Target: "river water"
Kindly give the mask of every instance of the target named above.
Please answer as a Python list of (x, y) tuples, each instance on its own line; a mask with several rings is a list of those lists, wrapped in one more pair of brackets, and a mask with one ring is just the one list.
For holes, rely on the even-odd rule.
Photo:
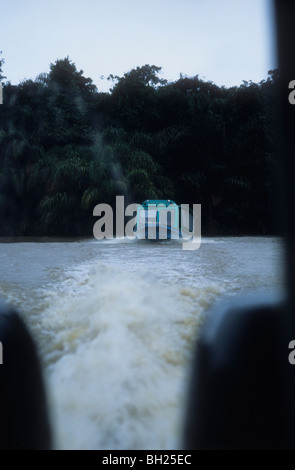
[(184, 251), (180, 243), (173, 241), (106, 240), (85, 239), (66, 241), (35, 239), (0, 243), (0, 297), (17, 308), (28, 326), (37, 344), (44, 372), (56, 449), (179, 449), (181, 445), (183, 414), (194, 346), (209, 307), (224, 296), (235, 296), (245, 291), (271, 292), (283, 289), (283, 247), (278, 238), (241, 237), (235, 238), (203, 238), (201, 246), (197, 251)]

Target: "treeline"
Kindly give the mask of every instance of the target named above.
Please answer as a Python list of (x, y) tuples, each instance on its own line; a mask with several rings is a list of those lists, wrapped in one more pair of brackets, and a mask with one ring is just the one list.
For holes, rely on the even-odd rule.
[(92, 235), (94, 206), (102, 202), (114, 205), (116, 195), (124, 195), (126, 203), (141, 202), (146, 199), (172, 199), (179, 203), (202, 203), (202, 234), (218, 235), (270, 234), (272, 230), (271, 194), (273, 190), (272, 173), (276, 168), (274, 149), (274, 95), (278, 80), (278, 71), (270, 71), (268, 79), (259, 83), (245, 82), (240, 86), (227, 89), (194, 77), (180, 76), (179, 80), (169, 83), (159, 78), (160, 67), (148, 65), (131, 70), (122, 77), (108, 77), (114, 83), (110, 93), (99, 92), (90, 78), (86, 78), (68, 57), (50, 65), (50, 73), (39, 75), (35, 81), (27, 80), (15, 86), (6, 81), (3, 90), (3, 103), (0, 107), (0, 235)]

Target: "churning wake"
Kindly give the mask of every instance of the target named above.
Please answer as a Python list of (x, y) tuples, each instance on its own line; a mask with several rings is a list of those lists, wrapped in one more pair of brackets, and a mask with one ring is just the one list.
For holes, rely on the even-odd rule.
[(153, 276), (131, 274), (115, 267), (100, 263), (92, 266), (84, 265), (71, 272), (55, 290), (44, 293), (48, 306), (39, 317), (37, 326), (41, 351), (47, 372), (47, 380), (50, 392), (50, 407), (53, 412), (52, 421), (54, 425), (56, 447), (67, 449), (172, 449), (179, 448), (189, 360), (198, 329), (203, 320), (203, 312), (210, 301), (221, 291), (216, 287), (198, 289), (157, 283)]
[(0, 296), (18, 309), (36, 340), (47, 386), (55, 449), (154, 449), (171, 450), (181, 448), (182, 430), (192, 355), (196, 339), (206, 318), (208, 307), (223, 294), (236, 295), (245, 290), (262, 289), (271, 292), (282, 285), (281, 265), (282, 249), (279, 239), (242, 237), (223, 239), (204, 239), (199, 250), (186, 253), (178, 243), (149, 243), (141, 242), (81, 240), (66, 242), (34, 243), (0, 243), (1, 270), (0, 275)]

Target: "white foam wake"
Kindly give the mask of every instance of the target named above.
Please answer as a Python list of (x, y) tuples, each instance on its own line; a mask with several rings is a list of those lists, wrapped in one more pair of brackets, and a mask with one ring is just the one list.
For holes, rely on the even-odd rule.
[(100, 263), (95, 266), (84, 265), (71, 272), (60, 285), (57, 291), (47, 291), (48, 306), (40, 316), (38, 328), (43, 357), (47, 367), (47, 374), (55, 434), (56, 447), (66, 449), (176, 449), (180, 444), (182, 414), (186, 389), (186, 376), (192, 347), (199, 327), (203, 320), (202, 312), (220, 290), (213, 286), (202, 289), (165, 285), (152, 276), (130, 274), (126, 271)]

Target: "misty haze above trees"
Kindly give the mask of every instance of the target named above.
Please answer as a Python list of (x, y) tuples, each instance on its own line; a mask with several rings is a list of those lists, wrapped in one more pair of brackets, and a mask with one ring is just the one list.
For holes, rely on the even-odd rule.
[[(131, 70), (122, 77), (108, 76), (113, 85), (110, 93), (99, 92), (90, 78), (86, 78), (68, 57), (50, 65), (50, 73), (39, 75), (35, 81), (27, 80), (15, 86), (6, 81), (3, 92), (4, 101), (0, 108), (0, 235), (92, 235), (94, 205), (102, 202), (114, 205), (116, 195), (124, 195), (126, 203), (141, 202), (146, 199), (172, 199), (179, 203), (202, 203), (202, 233), (214, 235), (235, 234), (269, 234), (272, 230), (271, 196), (273, 191), (272, 174), (276, 169), (274, 112), (275, 92), (278, 80), (278, 71), (271, 71), (267, 80), (259, 83), (245, 82), (240, 86), (227, 89), (194, 77), (180, 76), (180, 80), (170, 83), (158, 77), (162, 67), (147, 65)], [(3, 58), (0, 62), (0, 79), (2, 79)]]

